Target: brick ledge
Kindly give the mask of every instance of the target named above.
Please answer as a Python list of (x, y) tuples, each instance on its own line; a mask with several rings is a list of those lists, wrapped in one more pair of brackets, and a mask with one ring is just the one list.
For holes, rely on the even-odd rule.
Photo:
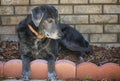
[[(114, 63), (107, 63), (103, 65), (99, 66), (96, 65), (96, 64), (89, 62), (84, 62), (77, 65), (75, 63), (68, 60), (58, 60), (60, 61), (56, 61), (56, 72), (59, 80), (60, 79), (77, 79), (75, 78), (82, 80), (86, 79), (99, 80), (106, 79), (110, 80), (111, 79), (120, 80), (120, 76), (119, 78), (120, 72), (120, 66), (118, 64)], [(7, 79), (8, 78), (21, 78), (22, 68), (22, 61), (19, 59), (15, 59), (5, 62), (1, 62), (0, 60), (0, 75), (1, 79), (3, 77)], [(35, 81), (41, 81), (48, 78), (47, 74), (48, 70), (47, 65), (47, 61), (45, 60), (37, 59), (39, 60), (35, 60), (31, 62), (31, 77), (33, 80), (31, 81), (33, 81), (35, 80), (33, 79), (38, 79), (36, 80)], [(13, 81), (13, 80), (15, 81), (15, 79), (12, 80), (10, 79), (6, 80), (2, 80), (5, 81)], [(19, 81), (21, 80), (16, 80)]]

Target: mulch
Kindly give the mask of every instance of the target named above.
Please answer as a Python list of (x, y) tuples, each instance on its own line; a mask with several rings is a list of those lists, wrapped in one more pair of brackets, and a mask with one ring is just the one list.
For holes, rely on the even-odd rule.
[[(89, 62), (90, 62), (94, 63), (98, 65), (102, 65), (109, 62), (115, 63), (120, 65), (120, 47), (114, 47), (108, 48), (104, 47), (92, 46), (91, 47), (93, 50), (93, 54), (91, 55), (84, 54), (84, 56), (83, 60), (79, 61), (78, 58), (79, 57), (77, 57), (73, 54), (66, 55), (62, 54), (56, 58), (58, 59), (56, 60), (64, 59), (72, 61), (76, 63)], [(13, 59), (20, 59), (19, 43), (16, 41), (0, 41), (0, 61), (7, 61)]]

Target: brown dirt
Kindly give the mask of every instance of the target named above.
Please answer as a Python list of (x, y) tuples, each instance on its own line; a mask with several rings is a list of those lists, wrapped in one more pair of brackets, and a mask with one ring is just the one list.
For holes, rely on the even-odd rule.
[(19, 59), (20, 58), (19, 47), (18, 42), (14, 41), (0, 41), (0, 61), (7, 61), (13, 59)]
[[(120, 47), (115, 47), (107, 48), (103, 47), (91, 46), (93, 50), (93, 54), (91, 55), (84, 54), (84, 58), (81, 62), (80, 60), (80, 63), (83, 62), (90, 62), (94, 63), (98, 65), (102, 65), (109, 62), (116, 63), (120, 65)], [(0, 41), (0, 61), (7, 61), (13, 59), (20, 59), (19, 46), (18, 42), (14, 41)], [(79, 62), (78, 60), (78, 56), (77, 58), (74, 54), (66, 55), (60, 54), (62, 55), (58, 56), (57, 60), (62, 59), (70, 60), (76, 63), (77, 63)]]

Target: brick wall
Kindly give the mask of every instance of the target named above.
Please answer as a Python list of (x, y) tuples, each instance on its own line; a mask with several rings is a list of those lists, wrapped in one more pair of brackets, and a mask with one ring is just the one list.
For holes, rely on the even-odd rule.
[(120, 0), (0, 0), (0, 40), (17, 40), (17, 38), (15, 30), (16, 25), (23, 19), (24, 19), (29, 12), (31, 8), (35, 6), (39, 6), (41, 4), (50, 4), (55, 6), (58, 10), (60, 15), (59, 16), (61, 22), (66, 23), (71, 25), (83, 34), (86, 40), (87, 39), (90, 43), (91, 41), (91, 44), (107, 46), (120, 46)]

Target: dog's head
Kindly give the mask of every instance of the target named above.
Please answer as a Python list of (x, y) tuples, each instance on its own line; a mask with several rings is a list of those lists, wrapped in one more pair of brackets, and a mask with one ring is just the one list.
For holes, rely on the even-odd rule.
[[(50, 5), (42, 5), (37, 7), (36, 7), (31, 10), (31, 12), (32, 20), (36, 27), (38, 27), (39, 30), (43, 30), (42, 31), (45, 37), (49, 38), (56, 39), (60, 38), (62, 35), (61, 31), (59, 27), (57, 19), (58, 17), (58, 12), (55, 7), (54, 7)], [(38, 32), (41, 33), (41, 31)]]

